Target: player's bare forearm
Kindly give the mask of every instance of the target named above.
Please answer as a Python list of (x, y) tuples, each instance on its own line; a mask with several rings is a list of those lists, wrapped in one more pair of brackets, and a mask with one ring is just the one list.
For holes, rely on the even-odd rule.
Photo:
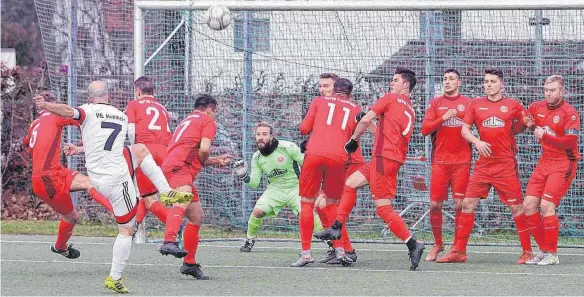
[(73, 118), (73, 117), (75, 113), (73, 108), (65, 104), (60, 104), (56, 103), (46, 102), (43, 108), (48, 111), (56, 115), (67, 118)]
[(368, 131), (372, 134), (375, 135), (376, 133), (376, 126), (374, 122), (371, 122), (368, 127)]
[(472, 144), (476, 144), (480, 139), (473, 135), (474, 134), (470, 131), (470, 127), (469, 125), (465, 123), (462, 127), (461, 132), (462, 137)]
[(375, 112), (371, 110), (367, 112), (365, 116), (363, 116), (356, 127), (352, 137), (351, 138), (357, 141), (358, 141), (367, 129), (373, 122), (374, 118), (377, 116)]
[(202, 148), (200, 149), (199, 150), (199, 159), (200, 163), (206, 165), (204, 166), (208, 166), (210, 151)]

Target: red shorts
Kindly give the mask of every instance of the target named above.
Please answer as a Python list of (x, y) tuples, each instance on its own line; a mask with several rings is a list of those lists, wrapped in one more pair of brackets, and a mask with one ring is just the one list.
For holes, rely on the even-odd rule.
[(346, 167), (345, 174), (345, 180), (346, 180), (354, 173), (358, 171), (362, 173), (365, 176), (368, 181), (369, 179), (369, 169), (366, 163), (348, 163)]
[(546, 160), (541, 157), (527, 185), (526, 196), (534, 196), (551, 202), (559, 207), (560, 201), (567, 192), (576, 174), (577, 168), (577, 160)]
[(45, 172), (40, 175), (32, 175), (32, 186), (33, 192), (58, 213), (62, 215), (66, 215), (72, 212), (74, 209), (70, 194), (70, 190), (73, 179), (79, 172), (63, 167), (60, 169), (53, 171)]
[(325, 195), (331, 199), (340, 199), (342, 194), (345, 179), (345, 164), (326, 157), (315, 155), (306, 155), (302, 167), (299, 179), (300, 186), (299, 193), (300, 197), (312, 198), (316, 198), (319, 194), (322, 184), (322, 189)]
[[(145, 175), (139, 167), (138, 167), (135, 172), (136, 181), (141, 197), (144, 197), (156, 194), (158, 192), (156, 188), (152, 183), (149, 178)], [(163, 161), (166, 156), (166, 152), (167, 146), (159, 144), (145, 144), (152, 156), (157, 165), (162, 165)]]
[(200, 197), (194, 184), (196, 177), (200, 170), (195, 169), (191, 166), (185, 163), (181, 165), (170, 163), (165, 163), (161, 168), (171, 188), (175, 189), (181, 186), (191, 186), (192, 188), (193, 199), (190, 201), (195, 202), (200, 201)]
[(438, 202), (448, 200), (448, 191), (450, 186), (453, 199), (464, 199), (466, 190), (469, 182), (470, 170), (470, 164), (434, 164), (431, 166), (430, 189), (430, 201), (434, 201)]
[(378, 156), (377, 157), (373, 157), (369, 163), (360, 169), (360, 173), (367, 173), (369, 170), (369, 180), (371, 193), (373, 200), (382, 199), (392, 199), (396, 197), (397, 182), (397, 178), (399, 170), (402, 165), (400, 162), (382, 157)]
[(475, 167), (470, 179), (464, 198), (479, 198), (486, 199), (492, 185), (504, 205), (516, 205), (522, 203), (522, 193), (521, 186), (517, 170), (518, 168), (515, 158), (507, 158), (505, 159), (498, 159), (482, 161), (480, 160), (475, 163)]

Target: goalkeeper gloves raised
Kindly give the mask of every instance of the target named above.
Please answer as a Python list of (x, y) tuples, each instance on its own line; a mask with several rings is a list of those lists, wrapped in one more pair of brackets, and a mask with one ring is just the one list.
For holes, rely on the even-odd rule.
[(250, 176), (249, 178), (248, 171), (248, 165), (246, 161), (244, 160), (239, 160), (234, 162), (233, 163), (232, 168), (233, 168), (235, 172), (239, 179), (244, 181), (245, 182), (249, 182)]
[(306, 149), (306, 147), (308, 140), (305, 140), (301, 142), (300, 147), (301, 153), (305, 153)]
[(351, 138), (345, 145), (344, 148), (347, 153), (353, 153), (357, 150), (358, 146), (358, 141)]
[(362, 111), (360, 113), (355, 116), (355, 118), (356, 122), (360, 122), (360, 121), (366, 114), (366, 112)]

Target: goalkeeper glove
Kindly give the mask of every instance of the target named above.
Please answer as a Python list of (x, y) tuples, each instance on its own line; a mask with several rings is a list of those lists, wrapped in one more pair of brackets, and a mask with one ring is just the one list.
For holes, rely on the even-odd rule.
[(233, 168), (236, 174), (240, 180), (247, 181), (245, 180), (249, 181), (249, 176), (247, 172), (248, 170), (248, 165), (246, 161), (244, 160), (239, 160), (233, 163)]
[(366, 114), (366, 112), (362, 111), (360, 113), (355, 116), (355, 118), (356, 122), (360, 122), (360, 121)]
[(300, 147), (301, 153), (305, 153), (306, 149), (306, 147), (308, 140), (305, 140), (301, 142)]
[(351, 138), (345, 145), (344, 148), (347, 153), (352, 153), (356, 151), (358, 147), (358, 141)]

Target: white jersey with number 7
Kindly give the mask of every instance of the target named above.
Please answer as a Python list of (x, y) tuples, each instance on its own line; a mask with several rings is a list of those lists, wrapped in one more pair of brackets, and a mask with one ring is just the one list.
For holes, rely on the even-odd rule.
[(98, 104), (89, 103), (75, 108), (78, 112), (75, 117), (80, 123), (87, 170), (92, 184), (109, 185), (119, 184), (127, 180), (129, 173), (128, 167), (125, 159), (123, 153), (127, 131), (128, 121), (127, 117), (124, 113), (113, 106), (108, 104), (96, 103)]

